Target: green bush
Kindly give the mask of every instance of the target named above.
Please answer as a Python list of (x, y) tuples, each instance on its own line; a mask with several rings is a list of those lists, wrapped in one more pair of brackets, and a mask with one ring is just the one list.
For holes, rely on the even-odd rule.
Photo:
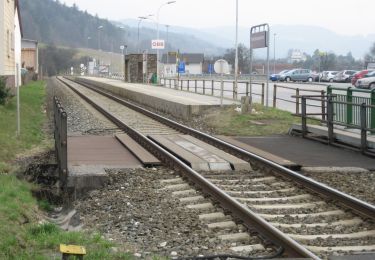
[(5, 105), (11, 96), (10, 90), (6, 85), (6, 77), (2, 76), (0, 78), (0, 105)]

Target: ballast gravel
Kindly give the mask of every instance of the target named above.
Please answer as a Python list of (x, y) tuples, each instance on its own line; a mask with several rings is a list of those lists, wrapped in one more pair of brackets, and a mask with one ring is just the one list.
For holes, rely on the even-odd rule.
[[(92, 230), (98, 230), (104, 233), (105, 237), (123, 246), (144, 259), (154, 255), (170, 257), (182, 257), (204, 255), (214, 255), (220, 253), (232, 253), (228, 247), (241, 245), (241, 243), (232, 243), (224, 242), (217, 238), (215, 231), (209, 229), (198, 218), (199, 212), (185, 207), (185, 204), (179, 202), (178, 198), (173, 196), (171, 191), (164, 188), (165, 184), (161, 183), (160, 179), (169, 179), (177, 177), (174, 171), (162, 167), (160, 168), (150, 168), (127, 170), (109, 170), (110, 180), (108, 186), (100, 190), (90, 192), (87, 197), (77, 201), (75, 207), (79, 212), (85, 228)], [(253, 252), (250, 255), (272, 255), (272, 248), (263, 251)], [(260, 244), (260, 240), (255, 236), (251, 238), (250, 244)]]

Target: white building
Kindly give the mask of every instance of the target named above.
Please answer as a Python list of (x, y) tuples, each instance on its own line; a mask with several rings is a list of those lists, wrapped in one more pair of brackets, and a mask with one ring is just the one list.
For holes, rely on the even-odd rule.
[(301, 50), (297, 49), (291, 49), (293, 50), (289, 50), (288, 55), (288, 63), (301, 62), (302, 62), (306, 61), (307, 57), (306, 56)]
[[(14, 86), (17, 81), (16, 75), (19, 75), (19, 82), (21, 82), (20, 78), (21, 64), (21, 48), (22, 28), (20, 15), (19, 4), (18, 0), (0, 0), (0, 68), (0, 76), (5, 76), (7, 79), (7, 86)], [(17, 64), (20, 70), (16, 71)]]
[[(182, 74), (192, 75), (201, 74), (202, 74), (203, 70), (204, 54), (198, 53), (183, 53), (179, 55), (179, 61), (184, 63), (185, 65), (185, 73)], [(163, 53), (161, 62), (163, 67), (163, 73), (165, 77), (168, 77), (177, 75), (177, 65), (176, 55), (170, 55), (164, 54)]]

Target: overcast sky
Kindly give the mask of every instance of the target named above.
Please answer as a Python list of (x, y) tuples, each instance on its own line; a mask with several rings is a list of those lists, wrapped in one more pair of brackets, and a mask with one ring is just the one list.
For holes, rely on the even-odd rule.
[[(352, 35), (363, 34), (361, 35), (375, 34), (375, 0), (358, 0), (354, 1), (344, 0), (308, 0), (239, 0), (239, 25), (247, 27), (266, 22), (273, 24), (291, 24), (314, 25), (324, 27), (340, 34)], [(235, 0), (177, 0), (176, 3), (163, 7), (160, 12), (160, 23), (198, 28), (203, 28), (227, 25), (234, 25), (235, 21)], [(97, 14), (103, 18), (107, 18), (111, 20), (118, 20), (132, 18), (156, 13), (159, 6), (167, 1), (160, 0), (59, 0), (69, 5), (76, 3), (80, 10), (86, 10), (92, 14)]]

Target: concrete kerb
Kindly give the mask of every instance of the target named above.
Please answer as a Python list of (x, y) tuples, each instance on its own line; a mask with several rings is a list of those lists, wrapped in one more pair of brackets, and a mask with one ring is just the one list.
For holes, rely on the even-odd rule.
[(358, 174), (365, 173), (369, 172), (369, 170), (364, 168), (354, 167), (302, 167), (301, 170), (301, 172), (310, 173), (326, 173), (353, 174)]

